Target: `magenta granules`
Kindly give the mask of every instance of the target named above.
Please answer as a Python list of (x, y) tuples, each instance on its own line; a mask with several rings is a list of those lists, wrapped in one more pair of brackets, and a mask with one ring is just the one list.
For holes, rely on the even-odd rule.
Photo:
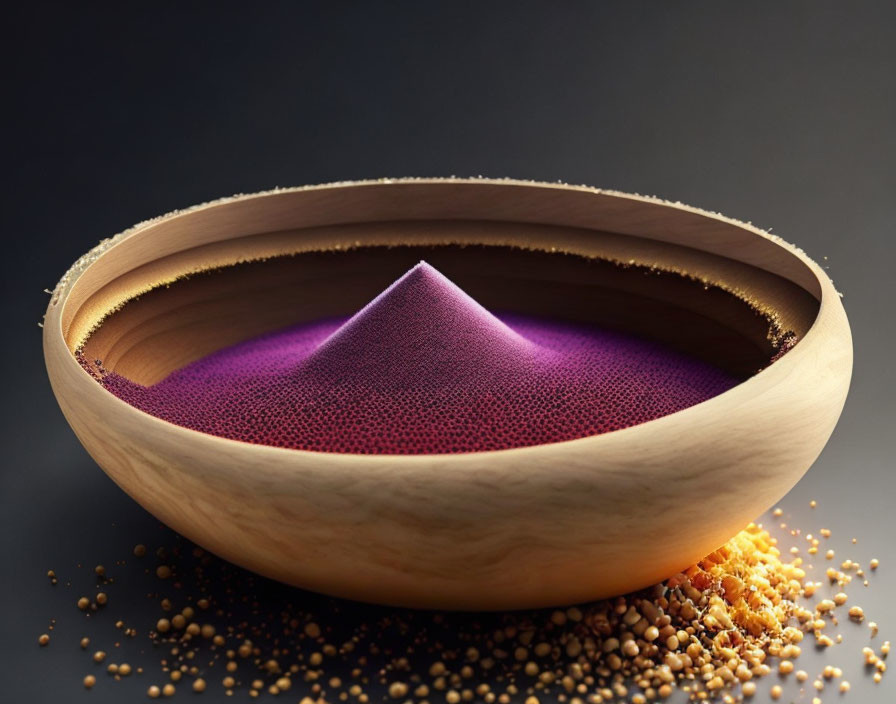
[(112, 372), (102, 379), (108, 391), (147, 413), (185, 427), (226, 438), (281, 447), (328, 452), (400, 454), (453, 453), (506, 449), (574, 439), (624, 428), (684, 409), (734, 387), (739, 381), (722, 370), (652, 342), (595, 327), (517, 315), (493, 315), (427, 263), (419, 263), (351, 318), (305, 323), (221, 350), (176, 371), (154, 386), (144, 387)]

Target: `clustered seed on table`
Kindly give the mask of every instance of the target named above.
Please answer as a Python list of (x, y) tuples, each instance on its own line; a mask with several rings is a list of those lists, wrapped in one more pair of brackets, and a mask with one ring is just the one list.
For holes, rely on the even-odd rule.
[[(459, 704), (464, 702), (601, 704), (614, 701), (640, 704), (669, 697), (675, 689), (685, 690), (693, 701), (738, 702), (758, 695), (762, 678), (773, 673), (805, 684), (810, 675), (794, 665), (808, 636), (818, 648), (832, 649), (843, 640), (836, 631), (838, 610), (850, 601), (845, 589), (856, 578), (869, 585), (861, 565), (850, 560), (825, 570), (826, 581), (837, 592), (830, 598), (814, 599), (824, 584), (808, 578), (797, 548), (786, 562), (769, 532), (753, 523), (726, 544), (691, 567), (646, 591), (565, 609), (471, 616), (358, 606), (318, 597), (312, 607), (294, 608), (292, 600), (266, 601), (256, 594), (257, 578), (197, 548), (156, 551), (159, 564), (145, 572), (161, 581), (150, 597), (158, 600), (161, 614), (145, 629), (160, 658), (159, 672), (151, 676), (127, 663), (109, 663), (105, 669), (113, 681), (135, 674), (151, 677), (145, 693), (149, 698), (170, 697), (183, 690), (201, 693), (218, 683), (228, 696), (242, 690), (255, 697), (293, 692), (303, 704), (382, 701)], [(115, 602), (106, 594), (114, 580), (101, 565), (95, 569), (98, 592), (92, 600), (83, 595), (75, 604), (89, 617), (98, 617)], [(828, 665), (813, 679), (814, 704), (828, 688), (842, 695), (851, 688), (840, 667)], [(875, 683), (882, 680), (890, 647), (887, 640), (876, 649), (867, 645), (860, 654)], [(849, 621), (863, 623), (865, 612), (855, 604), (848, 607)], [(114, 626), (132, 639), (139, 631), (118, 619)], [(806, 534), (809, 554), (817, 554), (821, 540)], [(765, 690), (773, 701), (784, 695), (780, 683)], [(87, 674), (82, 684), (89, 689), (97, 685), (97, 675)], [(94, 650), (93, 662), (104, 663), (108, 656), (104, 650)], [(132, 551), (138, 560), (148, 554), (143, 544)], [(878, 635), (877, 623), (869, 622), (870, 640)], [(37, 640), (42, 647), (50, 643), (46, 632)], [(85, 636), (79, 646), (86, 651), (92, 642)]]

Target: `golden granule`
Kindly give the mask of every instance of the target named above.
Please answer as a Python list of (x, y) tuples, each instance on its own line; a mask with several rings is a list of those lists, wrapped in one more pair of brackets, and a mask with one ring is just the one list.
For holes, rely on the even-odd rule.
[[(800, 684), (810, 681), (809, 673), (796, 667), (803, 648), (814, 646), (836, 651), (838, 615), (845, 610), (853, 622), (866, 617), (855, 603), (847, 607), (850, 580), (861, 570), (852, 560), (826, 570), (827, 582), (810, 580), (801, 558), (780, 550), (773, 535), (753, 523), (719, 549), (664, 582), (640, 592), (563, 609), (487, 614), (447, 614), (358, 606), (288, 590), (272, 598), (270, 582), (237, 569), (197, 548), (159, 549), (157, 566), (145, 568), (148, 595), (158, 606), (143, 627), (135, 623), (143, 611), (113, 622), (129, 636), (146, 632), (160, 658), (160, 668), (145, 685), (148, 698), (171, 697), (181, 681), (191, 695), (215, 690), (229, 696), (286, 696), (305, 704), (415, 700), (428, 702), (504, 704), (557, 701), (573, 704), (644, 704), (668, 698), (679, 688), (694, 701), (764, 701), (784, 696), (781, 684), (761, 678), (795, 678)], [(849, 688), (838, 665), (850, 662), (848, 657), (816, 673), (811, 691), (827, 687), (845, 693)], [(873, 681), (883, 681), (890, 644), (885, 641), (878, 650), (867, 646), (861, 653)], [(108, 665), (115, 681), (132, 673), (130, 664)], [(107, 643), (96, 637), (105, 647), (120, 646), (114, 634)], [(870, 639), (878, 632), (874, 622), (864, 633)], [(107, 659), (104, 651), (94, 652), (97, 664)], [(104, 589), (114, 586), (103, 574)], [(120, 606), (109, 599), (106, 611)]]

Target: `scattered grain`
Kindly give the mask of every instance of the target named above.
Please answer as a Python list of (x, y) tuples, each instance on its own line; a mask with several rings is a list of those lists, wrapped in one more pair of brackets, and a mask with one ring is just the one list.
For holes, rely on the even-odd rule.
[[(837, 623), (837, 609), (848, 602), (844, 586), (861, 571), (851, 559), (826, 570), (827, 578), (841, 587), (831, 598), (821, 598), (814, 607), (803, 604), (824, 586), (808, 579), (800, 557), (784, 558), (788, 551), (760, 526), (752, 525), (706, 558), (649, 590), (561, 610), (506, 614), (494, 628), (452, 626), (441, 616), (394, 611), (382, 612), (382, 621), (359, 622), (353, 633), (341, 634), (344, 616), (324, 621), (329, 611), (306, 612), (285, 603), (279, 615), (261, 603), (223, 568), (219, 576), (214, 558), (199, 550), (160, 551), (156, 575), (163, 580), (178, 574), (167, 595), (157, 595), (158, 585), (150, 587), (164, 617), (154, 616), (155, 628), (142, 629), (161, 650), (164, 670), (172, 682), (146, 690), (151, 698), (174, 695), (174, 683), (189, 679), (195, 692), (207, 689), (205, 674), (211, 667), (225, 668), (219, 680), (228, 696), (237, 694), (241, 685), (252, 699), (303, 687), (296, 699), (307, 704), (329, 701), (371, 703), (367, 685), (385, 686), (391, 700), (429, 702), (502, 704), (539, 699), (574, 704), (603, 704), (623, 699), (633, 704), (671, 697), (677, 684), (696, 702), (716, 698), (728, 704), (738, 701), (732, 690), (738, 686), (743, 697), (756, 696), (758, 679), (774, 672), (806, 682), (807, 672), (794, 669), (804, 637), (814, 638), (815, 645), (828, 648), (836, 641), (828, 633)], [(874, 675), (883, 677), (888, 642), (878, 655), (871, 651), (864, 656)], [(416, 672), (412, 653), (430, 653), (428, 671)], [(825, 666), (818, 683), (841, 678), (840, 668)], [(396, 636), (406, 642), (407, 651), (384, 649), (380, 643), (394, 643)], [(127, 664), (109, 667), (117, 679), (128, 675), (132, 669)], [(327, 672), (328, 661), (340, 669), (349, 658), (358, 658), (348, 669)], [(806, 534), (810, 552), (820, 541)], [(771, 688), (773, 699), (783, 695), (779, 684)], [(242, 604), (250, 608), (249, 615), (235, 616)], [(231, 580), (216, 592), (216, 579)], [(137, 630), (129, 626), (123, 632), (132, 637)], [(462, 646), (446, 645), (457, 636)], [(97, 663), (106, 655), (96, 651)]]

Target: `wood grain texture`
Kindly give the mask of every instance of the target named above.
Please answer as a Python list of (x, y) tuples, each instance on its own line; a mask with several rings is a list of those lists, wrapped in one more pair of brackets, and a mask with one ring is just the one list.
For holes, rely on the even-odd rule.
[[(168, 525), (217, 554), (275, 579), (334, 595), (408, 606), (485, 609), (567, 604), (624, 592), (658, 581), (713, 550), (786, 493), (816, 459), (839, 417), (851, 378), (852, 350), (848, 324), (836, 290), (822, 270), (800, 251), (752, 227), (680, 205), (580, 187), (503, 180), (415, 179), (318, 186), (223, 200), (140, 225), (85, 257), (59, 284), (44, 320), (44, 349), (50, 380), (63, 412), (86, 449), (124, 490)], [(535, 447), (458, 455), (370, 456), (317, 453), (245, 444), (191, 431), (144, 414), (111, 395), (82, 369), (71, 352), (108, 313), (140, 292), (185, 273), (262, 255), (400, 242), (507, 244), (629, 259), (688, 272), (724, 283), (773, 310), (801, 333), (801, 341), (779, 361), (725, 393), (684, 411), (613, 433)], [(809, 293), (818, 306), (808, 306), (793, 290)]]

